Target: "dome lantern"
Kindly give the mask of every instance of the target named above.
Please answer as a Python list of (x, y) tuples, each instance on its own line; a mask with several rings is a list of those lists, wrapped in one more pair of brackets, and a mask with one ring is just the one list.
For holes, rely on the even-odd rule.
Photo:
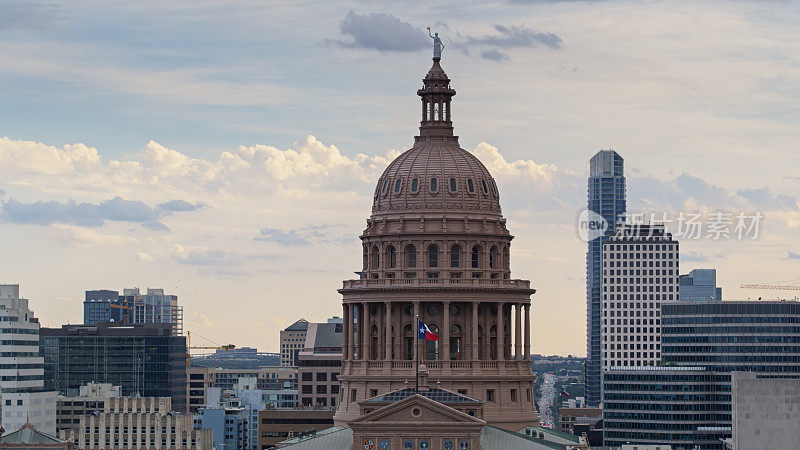
[(420, 125), (420, 137), (437, 136), (453, 136), (453, 128), (451, 118), (451, 99), (457, 93), (450, 86), (450, 80), (440, 65), (441, 58), (434, 57), (432, 66), (423, 80), (423, 86), (417, 92), (422, 102), (422, 115)]

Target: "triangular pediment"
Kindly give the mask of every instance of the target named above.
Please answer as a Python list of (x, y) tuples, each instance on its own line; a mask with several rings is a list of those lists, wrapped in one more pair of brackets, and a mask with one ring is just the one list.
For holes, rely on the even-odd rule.
[(431, 422), (460, 424), (485, 425), (484, 421), (443, 404), (417, 394), (404, 399), (370, 412), (350, 422), (352, 424), (362, 424), (372, 422), (418, 422), (422, 423)]

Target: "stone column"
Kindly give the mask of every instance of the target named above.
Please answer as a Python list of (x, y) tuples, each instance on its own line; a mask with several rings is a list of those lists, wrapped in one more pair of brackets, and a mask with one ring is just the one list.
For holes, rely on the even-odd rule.
[(419, 341), (417, 338), (418, 326), (419, 314), (420, 306), (418, 301), (414, 301), (413, 304), (414, 317), (412, 327), (412, 338), (414, 343), (413, 348), (413, 359), (414, 361), (418, 360), (419, 345)]
[(522, 304), (518, 303), (515, 306), (515, 360), (519, 360), (522, 359), (522, 329), (521, 331), (522, 323), (521, 317), (522, 311)]
[(501, 302), (497, 304), (497, 360), (502, 362), (505, 358), (504, 331), (504, 322), (503, 311), (505, 303)]
[(362, 342), (363, 354), (362, 359), (366, 360), (370, 359), (371, 351), (370, 347), (371, 345), (371, 331), (369, 325), (369, 305), (367, 302), (363, 302), (362, 305), (363, 316), (363, 320), (361, 329), (362, 333)]
[(525, 360), (529, 360), (530, 358), (531, 343), (530, 340), (530, 304), (525, 304), (524, 307), (525, 315), (524, 322), (524, 334), (525, 332), (524, 341), (524, 356)]
[(450, 314), (449, 310), (450, 306), (450, 301), (444, 301), (442, 315), (443, 313), (442, 328), (440, 331), (440, 340), (441, 340), (439, 348), (441, 353), (439, 356), (439, 360), (450, 360), (450, 347), (449, 336)]
[(343, 302), (343, 313), (342, 348), (342, 360), (349, 360), (349, 350), (350, 352), (349, 344), (350, 342), (348, 333), (350, 332), (351, 322), (348, 321), (349, 313), (349, 305)]
[(472, 351), (472, 359), (477, 361), (479, 357), (478, 338), (478, 310), (479, 302), (472, 302), (472, 327), (471, 331)]
[(386, 301), (384, 304), (385, 308), (385, 352), (384, 356), (385, 360), (392, 360), (392, 335), (391, 306), (391, 302)]

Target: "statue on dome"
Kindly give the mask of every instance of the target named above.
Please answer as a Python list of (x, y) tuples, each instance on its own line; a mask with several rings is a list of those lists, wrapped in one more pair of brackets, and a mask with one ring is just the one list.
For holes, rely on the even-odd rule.
[(444, 45), (438, 35), (438, 32), (434, 33), (434, 35), (431, 35), (431, 29), (429, 25), (427, 28), (429, 36), (433, 39), (434, 47), (433, 53), (435, 58), (441, 58), (441, 53), (444, 47)]

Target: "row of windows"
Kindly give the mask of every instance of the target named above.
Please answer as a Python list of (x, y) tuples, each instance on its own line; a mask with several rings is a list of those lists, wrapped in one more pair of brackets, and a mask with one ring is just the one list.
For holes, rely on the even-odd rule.
[[(745, 355), (713, 354), (701, 354), (697, 355), (689, 354), (685, 354), (681, 349), (681, 354), (672, 356), (669, 360), (691, 363), (703, 363), (707, 362), (712, 363), (770, 363), (800, 363), (800, 355), (796, 354), (794, 356), (772, 355), (757, 355), (759, 354)], [(774, 350), (769, 353), (776, 353)]]
[[(479, 188), (484, 197), (490, 195), (490, 186), (485, 179), (480, 179), (477, 183), (471, 178), (466, 180), (465, 186), (469, 195), (474, 195)], [(379, 192), (381, 196), (386, 196), (389, 192), (390, 186), (395, 195), (401, 194), (404, 186), (403, 178), (397, 178), (393, 183), (386, 177)], [(410, 193), (415, 194), (420, 193), (421, 181), (417, 176), (410, 180), (408, 188)], [(436, 177), (432, 177), (428, 183), (429, 193), (435, 194), (439, 192), (439, 179)], [(454, 177), (450, 177), (446, 182), (450, 193), (455, 194), (458, 190), (458, 180)], [(492, 183), (491, 190), (491, 194), (496, 195), (496, 188)], [(376, 198), (378, 194), (376, 191)]]
[(704, 324), (718, 324), (741, 323), (800, 323), (800, 316), (710, 316), (681, 316), (677, 317), (664, 317), (664, 325)]
[(620, 285), (608, 285), (604, 284), (603, 289), (604, 292), (611, 292), (615, 293), (620, 292), (641, 292), (645, 293), (650, 292), (673, 292), (677, 290), (677, 286), (672, 284), (666, 285), (630, 285), (626, 284)]
[(666, 336), (662, 339), (664, 343), (673, 343), (677, 344), (684, 343), (775, 343), (800, 343), (800, 336), (787, 336), (779, 335), (757, 336), (748, 336), (728, 335), (723, 335), (679, 336)]
[[(608, 353), (604, 352), (603, 357), (607, 366), (620, 366), (624, 367), (631, 366), (640, 366), (642, 360), (654, 360), (660, 357), (660, 353), (651, 351), (649, 352), (610, 352), (610, 357)], [(635, 358), (632, 361), (631, 358)]]
[(638, 276), (643, 275), (675, 275), (672, 268), (668, 270), (666, 269), (663, 270), (659, 269), (645, 269), (643, 270), (639, 269), (633, 270), (635, 269), (611, 269), (605, 271), (603, 275), (610, 276), (629, 275), (633, 276), (634, 275)]
[(0, 333), (25, 334), (34, 334), (38, 335), (39, 333), (39, 329), (35, 328), (30, 329), (22, 328), (0, 328)]
[[(603, 396), (605, 401), (635, 401), (660, 402), (730, 402), (731, 396), (723, 394), (714, 394), (710, 393), (704, 394), (665, 394), (652, 391), (652, 392), (639, 393), (635, 392), (615, 393), (610, 390), (608, 385), (604, 384), (603, 388), (604, 392)], [(629, 391), (630, 389), (620, 389), (620, 391)]]
[(670, 251), (677, 250), (677, 245), (669, 244), (621, 244), (607, 243), (606, 245), (616, 251)]
[(628, 260), (626, 259), (635, 260), (668, 260), (678, 259), (676, 253), (638, 253), (612, 252), (604, 251), (604, 258), (610, 260)]
[(785, 302), (769, 304), (753, 302), (716, 302), (718, 303), (700, 304), (681, 304), (671, 305), (665, 309), (665, 313), (672, 315), (705, 316), (706, 315), (733, 315), (737, 316), (742, 315), (768, 314), (785, 315), (796, 315), (800, 314), (800, 303), (794, 302)]
[[(454, 268), (462, 267), (462, 247), (458, 243), (450, 246), (449, 257), (449, 267)], [(397, 267), (397, 251), (394, 245), (388, 245), (384, 251), (384, 269), (393, 269)], [(430, 244), (427, 248), (427, 267), (439, 267), (440, 251), (438, 244)], [(489, 264), (489, 269), (501, 269), (501, 249), (496, 245), (492, 245), (488, 252)], [(479, 245), (474, 245), (471, 250), (469, 264), (473, 268), (482, 268), (483, 248)], [(417, 268), (417, 249), (415, 245), (410, 244), (405, 247), (405, 262), (407, 268)], [(378, 271), (381, 267), (381, 251), (377, 245), (373, 245), (370, 252), (369, 269)], [(508, 244), (502, 247), (503, 253), (502, 257), (507, 268), (508, 258)]]
[(603, 293), (603, 300), (677, 300), (677, 294), (655, 293), (646, 294), (638, 293), (634, 294), (622, 293), (611, 293), (613, 294)]
[(753, 345), (741, 346), (737, 345), (715, 346), (711, 345), (707, 346), (695, 346), (665, 346), (664, 350), (671, 353), (712, 353), (717, 355), (731, 353), (793, 353), (800, 354), (800, 346), (780, 345), (771, 346)]
[(800, 327), (792, 326), (727, 326), (723, 328), (716, 327), (672, 326), (665, 326), (662, 330), (662, 334), (723, 334), (731, 335), (756, 334), (800, 334)]
[(655, 277), (646, 278), (632, 277), (609, 277), (607, 273), (604, 281), (608, 284), (614, 284), (629, 285), (633, 284), (638, 286), (645, 283), (650, 284), (664, 284), (673, 283), (677, 284), (677, 278)]
[(630, 261), (630, 263), (626, 260), (614, 261), (616, 260), (604, 260), (604, 266), (607, 267), (672, 267), (677, 265), (677, 261), (671, 259), (669, 260), (658, 260), (636, 261)]
[[(684, 405), (666, 404), (657, 406), (665, 406), (666, 408), (654, 407), (657, 405), (644, 405), (644, 408), (627, 407), (627, 405), (622, 405), (614, 404), (615, 408), (611, 408), (605, 412), (605, 417), (613, 419), (631, 419), (648, 420), (697, 421), (730, 421), (731, 417), (729, 405), (719, 404), (707, 404), (701, 409), (696, 408), (695, 405)], [(693, 408), (685, 408), (675, 409), (676, 406), (689, 406)], [(645, 411), (643, 412), (634, 412), (628, 410)], [(641, 405), (629, 405), (632, 406), (643, 406)], [(668, 413), (661, 413), (666, 410)]]

